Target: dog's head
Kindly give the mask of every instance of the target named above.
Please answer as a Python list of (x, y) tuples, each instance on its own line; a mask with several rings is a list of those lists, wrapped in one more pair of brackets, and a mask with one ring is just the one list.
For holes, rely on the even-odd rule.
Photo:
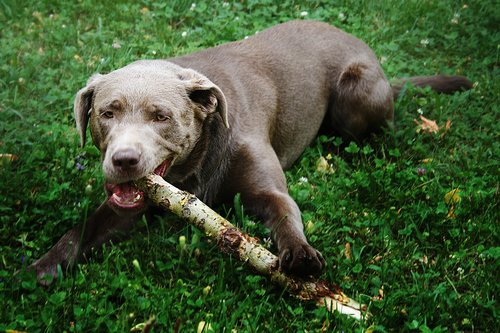
[(105, 75), (96, 74), (90, 78), (86, 86), (77, 93), (74, 108), (77, 128), (81, 138), (81, 145), (85, 144), (86, 128), (89, 123), (93, 142), (100, 149), (107, 190), (110, 197), (108, 202), (118, 213), (142, 211), (145, 206), (143, 194), (131, 182), (153, 172), (165, 176), (171, 166), (184, 163), (188, 158), (201, 134), (203, 123), (209, 115), (219, 113), (224, 124), (228, 127), (226, 100), (221, 90), (206, 77), (193, 70), (180, 67), (167, 61), (153, 60), (149, 61), (139, 61)]

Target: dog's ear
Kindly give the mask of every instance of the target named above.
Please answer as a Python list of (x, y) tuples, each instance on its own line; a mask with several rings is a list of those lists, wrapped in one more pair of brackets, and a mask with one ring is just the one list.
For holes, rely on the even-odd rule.
[(96, 84), (103, 75), (98, 74), (94, 74), (88, 81), (86, 86), (77, 92), (74, 103), (74, 114), (76, 122), (76, 127), (78, 132), (80, 136), (80, 142), (82, 148), (85, 145), (86, 137), (86, 130), (92, 108), (92, 99)]
[(187, 82), (187, 92), (190, 99), (195, 103), (201, 107), (204, 112), (209, 113), (218, 112), (226, 128), (229, 128), (227, 105), (225, 97), (221, 89), (207, 78), (204, 76), (193, 70), (188, 69), (178, 74), (180, 79)]
[(220, 88), (213, 84), (206, 85), (197, 85), (191, 88), (188, 92), (190, 99), (201, 106), (205, 112), (210, 113), (214, 112), (218, 112), (220, 115), (226, 128), (229, 128), (226, 99)]

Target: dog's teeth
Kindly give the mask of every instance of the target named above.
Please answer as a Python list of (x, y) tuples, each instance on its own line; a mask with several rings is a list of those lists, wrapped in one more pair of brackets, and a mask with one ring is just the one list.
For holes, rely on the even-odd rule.
[(122, 198), (116, 194), (114, 192), (113, 197), (115, 200), (116, 201), (121, 203), (122, 202)]
[(140, 200), (141, 199), (141, 195), (140, 194), (136, 194), (138, 195), (134, 198), (134, 202), (136, 202)]

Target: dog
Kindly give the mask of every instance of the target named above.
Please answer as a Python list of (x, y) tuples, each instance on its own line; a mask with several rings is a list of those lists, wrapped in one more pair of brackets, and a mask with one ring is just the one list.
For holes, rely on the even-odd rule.
[(105, 75), (95, 74), (75, 97), (74, 112), (82, 147), (86, 141), (86, 128), (90, 128), (93, 143), (100, 151), (108, 198), (83, 225), (76, 226), (65, 234), (50, 251), (30, 266), (41, 283), (48, 283), (44, 276), (57, 277), (57, 265), (68, 267), (94, 249), (128, 231), (149, 208), (144, 194), (133, 185), (133, 181), (153, 172), (180, 188), (194, 194), (209, 205), (228, 201), (239, 192), (245, 208), (268, 227), (279, 252), (279, 264), (284, 271), (297, 276), (319, 275), (326, 264), (322, 254), (309, 244), (304, 234), (299, 207), (289, 195), (283, 170), (290, 168), (317, 135), (320, 127), (325, 126), (346, 140), (360, 140), (392, 124), (394, 116), (392, 103), (407, 80), (417, 86), (429, 86), (438, 92), (449, 93), (472, 88), (471, 82), (463, 76), (434, 76), (406, 78), (398, 85), (391, 87), (373, 51), (359, 39), (328, 24), (314, 21), (292, 21), (264, 30), (249, 38), (167, 60), (140, 60)]

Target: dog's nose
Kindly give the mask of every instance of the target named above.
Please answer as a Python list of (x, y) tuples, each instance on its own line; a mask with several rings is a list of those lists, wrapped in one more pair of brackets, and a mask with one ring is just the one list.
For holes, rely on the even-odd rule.
[(130, 149), (123, 149), (115, 152), (112, 157), (112, 162), (115, 167), (121, 170), (126, 171), (130, 171), (137, 167), (139, 163), (140, 159), (140, 155), (136, 150)]

